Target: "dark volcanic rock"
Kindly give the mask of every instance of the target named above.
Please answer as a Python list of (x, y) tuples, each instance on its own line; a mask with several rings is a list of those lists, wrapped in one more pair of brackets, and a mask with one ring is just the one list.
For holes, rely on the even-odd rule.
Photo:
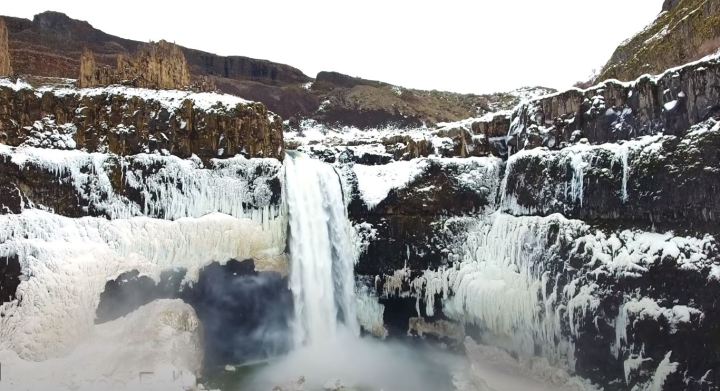
[(459, 160), (427, 159), (423, 161), (422, 172), (406, 186), (391, 190), (386, 198), (370, 210), (356, 192), (349, 208), (349, 214), (352, 221), (368, 223), (377, 231), (360, 260), (356, 269), (357, 274), (371, 276), (389, 274), (406, 266), (415, 271), (436, 267), (446, 262), (446, 248), (449, 244), (449, 238), (455, 237), (458, 231), (464, 229), (462, 220), (455, 221), (453, 217), (476, 213), (494, 207), (502, 171), (499, 158)]
[[(12, 301), (16, 299), (16, 292), (21, 280), (22, 272), (20, 264), (17, 256), (10, 256), (8, 257), (0, 257), (0, 305), (4, 303)], [(4, 314), (0, 313), (0, 317), (4, 316)]]
[(184, 282), (185, 270), (169, 270), (162, 273), (158, 282), (135, 271), (125, 273), (107, 282), (96, 311), (96, 323), (103, 323), (125, 315), (154, 300), (180, 298), (193, 307), (202, 323), (205, 355), (205, 370), (211, 370), (215, 367), (268, 358), (287, 351), (291, 345), (289, 325), (292, 313), (292, 297), (285, 277), (273, 272), (256, 272), (252, 260), (239, 261), (231, 260), (224, 264), (212, 263), (200, 270), (198, 281), (193, 283)]
[[(179, 157), (189, 157), (194, 154), (205, 160), (217, 157), (229, 157), (242, 153), (249, 157), (271, 157), (282, 159), (283, 155), (282, 127), (279, 117), (273, 115), (260, 103), (239, 103), (230, 108), (219, 102), (209, 109), (200, 108), (190, 93), (174, 91), (180, 101), (165, 102), (162, 96), (141, 89), (134, 95), (121, 88), (112, 88), (94, 93), (81, 93), (88, 90), (72, 90), (68, 93), (49, 90), (16, 89), (0, 86), (0, 142), (10, 145), (35, 145), (32, 139), (43, 138), (45, 134), (58, 133), (65, 140), (59, 147), (65, 149), (84, 149), (91, 152), (110, 152), (121, 155), (166, 151)], [(58, 145), (39, 145), (45, 147), (58, 147)]]
[(516, 215), (561, 213), (567, 217), (627, 223), (649, 227), (654, 224), (663, 224), (670, 227), (697, 228), (716, 225), (720, 214), (720, 204), (717, 195), (720, 190), (720, 156), (717, 152), (720, 148), (720, 128), (713, 119), (693, 127), (684, 137), (668, 136), (627, 143), (623, 145), (610, 144), (602, 146), (577, 146), (557, 151), (530, 151), (513, 155), (508, 162), (506, 184), (501, 195), (505, 201), (501, 206), (505, 211)]
[(667, 135), (682, 135), (693, 125), (720, 115), (720, 91), (717, 87), (720, 82), (720, 60), (715, 59), (668, 71), (657, 78), (645, 76), (632, 83), (621, 83), (610, 80), (586, 90), (570, 90), (531, 101), (518, 107), (513, 114), (508, 143), (513, 153), (519, 150), (541, 146), (557, 149), (584, 138), (593, 144), (626, 140), (639, 136), (663, 133)]

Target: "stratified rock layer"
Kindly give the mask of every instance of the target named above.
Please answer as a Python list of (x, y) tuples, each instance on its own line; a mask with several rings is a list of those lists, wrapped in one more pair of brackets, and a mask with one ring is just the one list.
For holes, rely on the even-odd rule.
[(13, 74), (11, 63), (10, 53), (8, 43), (8, 31), (4, 19), (0, 17), (0, 76), (7, 76)]
[(518, 107), (513, 114), (509, 132), (508, 144), (511, 152), (541, 146), (557, 149), (585, 138), (592, 144), (626, 140), (640, 136), (662, 133), (668, 135), (683, 135), (691, 126), (707, 119), (720, 115), (720, 90), (716, 87), (720, 81), (720, 60), (715, 58), (670, 70), (657, 77), (644, 76), (632, 83), (622, 83), (611, 80), (585, 90), (574, 89), (533, 100)]
[(210, 94), (195, 94), (179, 91), (158, 92), (149, 90), (118, 87), (106, 89), (42, 89), (18, 88), (6, 85), (0, 87), (0, 142), (14, 146), (22, 145), (66, 149), (84, 149), (91, 152), (109, 152), (122, 155), (165, 151), (180, 157), (195, 155), (203, 159), (230, 157), (240, 154), (250, 157), (269, 157), (281, 159), (284, 153), (280, 118), (269, 112), (264, 105), (224, 95)]
[(82, 88), (101, 86), (106, 86), (114, 84), (124, 84), (136, 87), (156, 89), (183, 89), (190, 86), (191, 80), (189, 69), (183, 53), (179, 46), (165, 41), (158, 41), (142, 46), (139, 52), (131, 57), (117, 56), (117, 68), (113, 70), (104, 66), (98, 66), (95, 61), (94, 54), (88, 50), (83, 51), (80, 62), (80, 74), (78, 78), (78, 85)]

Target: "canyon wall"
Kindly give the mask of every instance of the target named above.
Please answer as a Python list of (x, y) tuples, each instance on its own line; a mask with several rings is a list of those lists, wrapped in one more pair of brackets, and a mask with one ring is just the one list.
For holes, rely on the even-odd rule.
[(0, 18), (0, 76), (8, 76), (13, 74), (9, 48), (8, 41), (8, 32), (7, 27), (5, 23), (4, 18)]
[(180, 91), (154, 92), (149, 90), (124, 87), (110, 87), (105, 89), (39, 88), (5, 82), (0, 87), (0, 141), (11, 146), (25, 145), (29, 146), (64, 149), (83, 149), (93, 152), (110, 152), (120, 155), (165, 151), (184, 158), (195, 155), (204, 160), (244, 154), (249, 157), (283, 158), (283, 142), (280, 118), (266, 110), (264, 105), (227, 95)]
[(93, 53), (87, 49), (83, 51), (80, 61), (80, 73), (78, 77), (78, 86), (82, 88), (122, 84), (140, 88), (161, 89), (185, 89), (191, 86), (190, 73), (184, 56), (179, 46), (165, 41), (160, 41), (141, 46), (140, 51), (129, 58), (118, 54), (116, 70), (105, 66), (98, 66)]
[[(720, 294), (717, 191), (720, 187), (717, 152), (720, 131), (717, 86), (718, 59), (710, 59), (630, 83), (606, 82), (586, 90), (572, 90), (530, 100), (512, 111), (453, 126), (498, 146), (480, 153), (502, 156), (502, 143), (508, 145), (508, 160), (490, 157), (417, 159), (417, 155), (392, 155), (378, 136), (344, 140), (326, 149), (308, 144), (301, 147), (342, 167), (351, 190), (350, 214), (364, 246), (357, 268), (359, 279), (372, 288), (385, 308), (385, 324), (391, 335), (417, 335), (416, 325), (441, 330), (447, 320), (464, 327), (464, 335), (511, 352), (524, 360), (544, 359), (609, 391), (634, 388), (714, 390), (720, 382), (715, 370), (720, 364), (720, 347), (717, 343), (716, 297)], [(443, 132), (427, 135), (428, 154), (441, 154)], [(456, 332), (432, 335), (453, 346), (463, 345)]]

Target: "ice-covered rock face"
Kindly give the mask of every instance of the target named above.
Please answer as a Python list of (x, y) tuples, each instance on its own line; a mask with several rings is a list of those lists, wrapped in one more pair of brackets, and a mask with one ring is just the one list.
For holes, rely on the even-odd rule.
[(113, 218), (126, 218), (134, 216), (146, 216), (167, 219), (176, 219), (184, 217), (200, 217), (214, 211), (238, 217), (252, 217), (272, 219), (278, 216), (280, 205), (280, 178), (281, 163), (275, 159), (246, 159), (240, 156), (228, 159), (211, 159), (206, 166), (198, 158), (182, 159), (177, 157), (148, 154), (125, 156), (77, 151), (60, 151), (26, 147), (16, 148), (0, 145), (0, 178), (4, 179), (0, 192), (0, 201), (3, 209), (19, 214), (23, 208), (38, 208), (73, 217), (89, 215)]
[[(387, 330), (392, 335), (405, 335), (423, 325), (451, 321), (465, 324), (469, 336), (510, 352), (528, 365), (539, 357), (608, 389), (713, 389), (720, 381), (714, 369), (720, 365), (720, 348), (706, 344), (717, 333), (715, 299), (720, 293), (716, 194), (720, 181), (716, 150), (720, 129), (712, 115), (694, 125), (681, 125), (677, 134), (627, 135), (599, 142), (574, 135), (574, 142), (513, 152), (505, 163), (499, 159), (495, 170), (489, 170), (491, 158), (456, 159), (436, 158), (364, 164), (352, 159), (336, 160), (353, 187), (350, 213), (364, 239), (357, 274), (379, 294)], [(587, 116), (598, 115), (609, 107), (608, 100), (599, 98), (589, 103)], [(675, 125), (659, 121), (653, 133)], [(461, 160), (467, 172), (452, 165)], [(662, 110), (676, 110), (677, 106), (669, 105)]]
[[(282, 162), (273, 158), (221, 157), (189, 155), (184, 159), (168, 152), (128, 155), (128, 149), (86, 143), (82, 138), (83, 125), (58, 118), (36, 122), (18, 146), (0, 145), (0, 259), (2, 278), (0, 313), (0, 347), (4, 369), (12, 371), (11, 383), (40, 390), (45, 383), (64, 389), (97, 389), (98, 384), (115, 384), (117, 389), (185, 389), (196, 384), (206, 351), (210, 360), (233, 360), (233, 355), (221, 352), (218, 346), (243, 346), (217, 342), (218, 325), (233, 323), (216, 314), (234, 312), (219, 304), (240, 290), (240, 284), (209, 279), (212, 264), (224, 269), (231, 260), (253, 260), (251, 272), (273, 277), (244, 276), (247, 296), (252, 286), (273, 290), (266, 295), (281, 301), (288, 265), (285, 254), (287, 221), (280, 190)], [(127, 96), (152, 91), (105, 91), (45, 92), (40, 109), (48, 102), (66, 107), (79, 102), (115, 105), (137, 104), (148, 110), (154, 105), (175, 113), (187, 106), (209, 115), (224, 121), (238, 113), (247, 103), (235, 101), (199, 108), (203, 97), (176, 91), (162, 97)], [(164, 285), (171, 274), (179, 279), (163, 286), (188, 287), (135, 302), (121, 302), (112, 313), (99, 305), (108, 281), (130, 277), (132, 273), (141, 280)], [(24, 94), (40, 103), (40, 97), (21, 85), (13, 85), (10, 100)], [(249, 122), (251, 133), (262, 134), (262, 124)], [(102, 339), (130, 342), (116, 349)], [(249, 348), (245, 357), (265, 357)], [(245, 300), (246, 307), (234, 310), (245, 314), (253, 301)], [(156, 301), (178, 298), (194, 306), (198, 311), (178, 301)], [(289, 312), (290, 304), (269, 306)], [(123, 113), (108, 110), (106, 119)], [(74, 120), (93, 121), (78, 113)], [(153, 344), (131, 342), (140, 339), (153, 340)], [(182, 327), (175, 332), (174, 320), (180, 321)], [(261, 121), (274, 121), (264, 113)], [(277, 350), (286, 349), (279, 340)]]
[(716, 190), (720, 184), (717, 150), (720, 142), (720, 127), (715, 120), (711, 119), (691, 127), (685, 136), (648, 136), (618, 144), (610, 143), (594, 146), (579, 144), (557, 151), (534, 149), (521, 151), (509, 158), (500, 196), (502, 210), (515, 215), (562, 213), (566, 216), (594, 220), (624, 220), (647, 226), (654, 224), (675, 228), (680, 224), (684, 227), (714, 226), (720, 212), (720, 207), (717, 203)]
[[(468, 225), (452, 255), (454, 263), (420, 273), (411, 269), (380, 277), (384, 294), (389, 297), (404, 295), (416, 297), (418, 315), (429, 317), (442, 316), (475, 326), (472, 335), (486, 344), (501, 347), (525, 358), (539, 356), (582, 376), (612, 389), (623, 389), (655, 382), (660, 375), (660, 390), (717, 383), (714, 373), (719, 357), (717, 349), (706, 347), (705, 341), (718, 331), (714, 300), (720, 290), (720, 282), (717, 278), (718, 243), (713, 236), (677, 236), (670, 232), (663, 234), (632, 230), (600, 230), (577, 220), (568, 220), (559, 215), (514, 217), (504, 214), (493, 214)], [(671, 363), (675, 370), (659, 375)]]

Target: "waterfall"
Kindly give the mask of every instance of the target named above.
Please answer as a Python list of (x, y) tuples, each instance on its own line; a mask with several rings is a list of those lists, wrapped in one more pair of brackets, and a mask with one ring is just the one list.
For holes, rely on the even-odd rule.
[(347, 216), (340, 178), (333, 167), (299, 153), (290, 152), (287, 156), (285, 166), (285, 198), (288, 208), (290, 232), (289, 240), (290, 262), (290, 287), (293, 293), (295, 317), (293, 326), (294, 340), (297, 345), (312, 344), (334, 337), (340, 327), (346, 327), (355, 334), (359, 334), (355, 304), (354, 283), (354, 268), (355, 254), (352, 237), (352, 229)]

